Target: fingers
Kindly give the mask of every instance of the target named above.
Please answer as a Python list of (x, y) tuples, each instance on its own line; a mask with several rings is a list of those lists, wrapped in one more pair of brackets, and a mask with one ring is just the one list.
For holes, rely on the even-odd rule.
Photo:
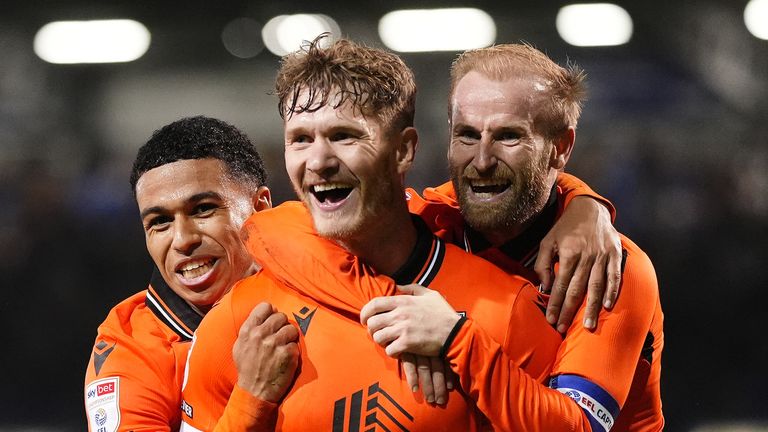
[(369, 334), (374, 335), (375, 333), (388, 326), (393, 322), (392, 314), (388, 312), (386, 313), (381, 313), (368, 318), (365, 324), (368, 328)]
[(435, 396), (432, 378), (431, 362), (429, 357), (420, 356), (416, 356), (417, 370), (420, 385), (426, 401), (429, 403), (435, 403)]
[(547, 308), (546, 316), (547, 320), (551, 325), (555, 325), (558, 321), (568, 287), (568, 285), (575, 271), (578, 264), (578, 259), (563, 257), (561, 260), (559, 270), (555, 277)]
[(558, 319), (557, 330), (564, 334), (570, 326), (578, 310), (581, 306), (585, 296), (589, 274), (591, 269), (590, 263), (582, 258), (579, 262), (568, 286), (560, 312)]
[(398, 358), (402, 354), (407, 351), (407, 344), (402, 340), (405, 339), (401, 337), (394, 340), (385, 347), (385, 353), (389, 356), (394, 358)]
[(247, 318), (241, 326), (240, 330), (241, 332), (245, 329), (247, 330), (254, 327), (261, 325), (273, 312), (273, 307), (270, 303), (263, 302), (255, 306)]
[(413, 295), (422, 295), (428, 293), (429, 289), (417, 284), (410, 284), (408, 285), (398, 285), (398, 292), (402, 294)]
[(457, 387), (458, 383), (458, 376), (454, 373), (449, 364), (447, 360), (444, 360), (444, 368), (445, 372), (446, 388), (450, 391)]
[(366, 325), (370, 318), (378, 314), (390, 311), (396, 307), (404, 301), (403, 299), (407, 299), (407, 296), (391, 296), (387, 297), (378, 297), (373, 299), (361, 308), (360, 319), (361, 324)]
[(541, 242), (534, 268), (541, 282), (540, 291), (546, 293), (550, 291), (552, 287), (552, 282), (554, 275), (554, 268), (553, 264), (555, 259), (556, 251), (555, 244), (546, 238)]
[(297, 342), (299, 338), (299, 333), (297, 328), (293, 325), (286, 321), (284, 325), (275, 332), (275, 340), (277, 344), (282, 345), (286, 345), (292, 342)]
[(397, 339), (400, 335), (400, 331), (399, 331), (393, 327), (385, 327), (371, 334), (374, 341), (380, 346), (385, 347), (392, 342)]
[(400, 356), (402, 362), (403, 370), (407, 382), (411, 391), (415, 393), (419, 387), (418, 380), (418, 376), (416, 363), (415, 356), (409, 353), (405, 353)]
[(429, 357), (431, 364), (433, 390), (434, 390), (435, 403), (439, 405), (444, 405), (448, 399), (448, 392), (446, 376), (445, 364), (443, 359), (436, 357)]
[(598, 316), (601, 308), (601, 304), (606, 286), (606, 273), (605, 269), (606, 263), (606, 256), (599, 256), (595, 261), (590, 271), (587, 293), (587, 297), (584, 314), (583, 326), (589, 330), (594, 330), (596, 327)]
[(618, 247), (613, 248), (609, 257), (606, 272), (607, 276), (607, 287), (603, 299), (603, 306), (609, 310), (615, 305), (618, 298), (621, 284), (622, 274), (621, 268), (623, 259), (624, 259), (622, 249), (619, 243)]

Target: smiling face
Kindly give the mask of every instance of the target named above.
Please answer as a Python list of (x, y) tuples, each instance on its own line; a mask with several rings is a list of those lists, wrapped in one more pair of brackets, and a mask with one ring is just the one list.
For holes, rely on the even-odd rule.
[(170, 287), (185, 300), (205, 311), (231, 288), (234, 283), (253, 272), (255, 268), (240, 239), (239, 232), (244, 222), (253, 212), (270, 206), (269, 190), (262, 186), (256, 190), (237, 183), (228, 175), (224, 163), (216, 158), (181, 160), (156, 167), (142, 174), (136, 185), (136, 196), (145, 232), (147, 248), (155, 264)]
[(489, 237), (498, 237), (499, 233), (514, 231), (543, 209), (558, 171), (550, 167), (554, 150), (551, 141), (538, 132), (534, 123), (542, 107), (544, 99), (543, 88), (534, 78), (526, 78), (497, 81), (476, 72), (469, 72), (456, 85), (451, 102), (451, 141), (449, 151), (449, 166), (462, 213), (469, 225)]
[(286, 168), (296, 193), (309, 209), (318, 233), (325, 237), (345, 242), (361, 238), (380, 224), (387, 224), (394, 209), (400, 211), (404, 208), (403, 175), (410, 165), (398, 162), (398, 147), (403, 135), (396, 133), (388, 134), (381, 121), (371, 116), (363, 116), (347, 102), (336, 108), (330, 103), (313, 112), (306, 111), (292, 114), (285, 122), (285, 156)]

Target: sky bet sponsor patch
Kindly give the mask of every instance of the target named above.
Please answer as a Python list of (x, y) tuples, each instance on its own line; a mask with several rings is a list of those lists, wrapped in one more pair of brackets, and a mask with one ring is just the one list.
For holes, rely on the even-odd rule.
[(609, 431), (613, 425), (619, 413), (619, 406), (611, 396), (603, 389), (590, 381), (578, 376), (572, 375), (559, 375), (550, 380), (549, 386), (565, 394), (575, 401), (587, 414), (593, 431), (597, 432), (602, 431)]
[(119, 400), (119, 377), (113, 377), (94, 381), (89, 384), (85, 390), (85, 405), (91, 432), (117, 432), (120, 421)]

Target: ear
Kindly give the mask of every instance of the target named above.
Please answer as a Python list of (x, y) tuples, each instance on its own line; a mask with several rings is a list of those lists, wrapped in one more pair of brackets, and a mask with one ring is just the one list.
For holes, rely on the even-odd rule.
[(254, 194), (253, 193), (252, 199), (253, 207), (256, 212), (268, 209), (272, 207), (271, 192), (267, 186), (260, 186)]
[(550, 167), (557, 170), (563, 170), (569, 159), (575, 143), (575, 128), (570, 125), (567, 129), (554, 138), (550, 161)]
[(395, 156), (396, 156), (397, 167), (398, 173), (404, 176), (410, 169), (413, 163), (418, 144), (418, 131), (413, 127), (405, 127), (400, 133)]

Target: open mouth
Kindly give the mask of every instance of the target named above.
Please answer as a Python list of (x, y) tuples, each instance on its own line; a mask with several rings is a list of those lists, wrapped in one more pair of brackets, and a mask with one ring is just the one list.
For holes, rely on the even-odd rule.
[(353, 189), (353, 187), (349, 185), (341, 183), (327, 183), (310, 187), (310, 191), (320, 203), (327, 204), (334, 204), (342, 201), (347, 198)]
[(511, 181), (500, 179), (476, 179), (474, 180), (469, 180), (470, 187), (473, 193), (479, 195), (494, 195), (502, 193), (511, 186)]
[(186, 263), (182, 266), (176, 270), (176, 273), (186, 279), (193, 279), (201, 276), (205, 274), (210, 271), (213, 267), (217, 260), (216, 258), (211, 258), (204, 261), (191, 261)]

